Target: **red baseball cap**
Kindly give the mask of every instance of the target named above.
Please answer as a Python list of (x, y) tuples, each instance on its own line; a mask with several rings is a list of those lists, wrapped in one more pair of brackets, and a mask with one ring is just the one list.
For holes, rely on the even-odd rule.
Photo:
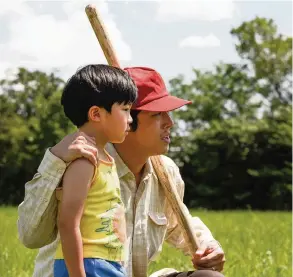
[(124, 69), (131, 77), (135, 83), (138, 89), (138, 97), (135, 104), (132, 107), (133, 110), (138, 110), (158, 112), (166, 112), (174, 110), (192, 102), (169, 95), (164, 82), (160, 74), (153, 69), (145, 67), (128, 67)]

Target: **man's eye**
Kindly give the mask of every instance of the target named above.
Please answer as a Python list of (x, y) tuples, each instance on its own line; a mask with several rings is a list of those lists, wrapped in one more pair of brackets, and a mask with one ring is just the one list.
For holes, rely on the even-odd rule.
[(153, 115), (154, 116), (158, 116), (162, 114), (162, 112), (160, 112)]

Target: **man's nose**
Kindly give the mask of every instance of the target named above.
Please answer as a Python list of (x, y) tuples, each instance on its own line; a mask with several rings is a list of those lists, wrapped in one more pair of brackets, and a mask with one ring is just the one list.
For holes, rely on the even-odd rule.
[(164, 112), (163, 115), (163, 119), (164, 127), (166, 127), (170, 128), (174, 125), (174, 121), (172, 120), (171, 116), (168, 112)]

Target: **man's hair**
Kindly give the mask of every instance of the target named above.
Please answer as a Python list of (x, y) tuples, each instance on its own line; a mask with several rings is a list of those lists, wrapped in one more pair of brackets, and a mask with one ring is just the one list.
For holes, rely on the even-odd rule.
[(101, 107), (111, 113), (112, 106), (114, 103), (123, 104), (133, 103), (136, 99), (137, 95), (137, 87), (127, 72), (126, 72), (121, 69), (106, 65), (98, 64), (96, 65), (88, 65), (78, 70), (67, 82), (62, 93), (61, 102), (66, 116), (78, 127), (80, 127), (88, 121), (88, 111), (93, 106)]
[(130, 125), (131, 131), (134, 132), (137, 130), (138, 126), (138, 114), (142, 111), (138, 110), (131, 110), (130, 113), (131, 116), (133, 121), (132, 122)]

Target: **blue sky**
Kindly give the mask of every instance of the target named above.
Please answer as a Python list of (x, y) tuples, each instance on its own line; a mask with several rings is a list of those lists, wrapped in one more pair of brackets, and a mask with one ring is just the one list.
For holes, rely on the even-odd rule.
[(239, 58), (234, 47), (234, 42), (229, 32), (232, 28), (240, 25), (243, 21), (250, 20), (257, 16), (271, 18), (275, 21), (280, 32), (288, 36), (292, 36), (292, 1), (235, 1), (231, 0), (213, 1), (208, 0), (180, 1), (72, 1), (35, 1), (9, 0), (0, 2), (0, 79), (13, 73), (18, 66), (23, 66), (29, 69), (38, 69), (46, 71), (58, 70), (58, 75), (67, 80), (75, 71), (78, 67), (90, 63), (106, 63), (83, 9), (86, 5), (92, 3), (96, 5), (99, 10), (107, 28), (122, 65), (127, 66), (148, 66), (157, 69), (166, 81), (180, 74), (185, 75), (188, 81), (192, 76), (192, 68), (211, 69), (220, 61), (229, 62), (238, 62)]

